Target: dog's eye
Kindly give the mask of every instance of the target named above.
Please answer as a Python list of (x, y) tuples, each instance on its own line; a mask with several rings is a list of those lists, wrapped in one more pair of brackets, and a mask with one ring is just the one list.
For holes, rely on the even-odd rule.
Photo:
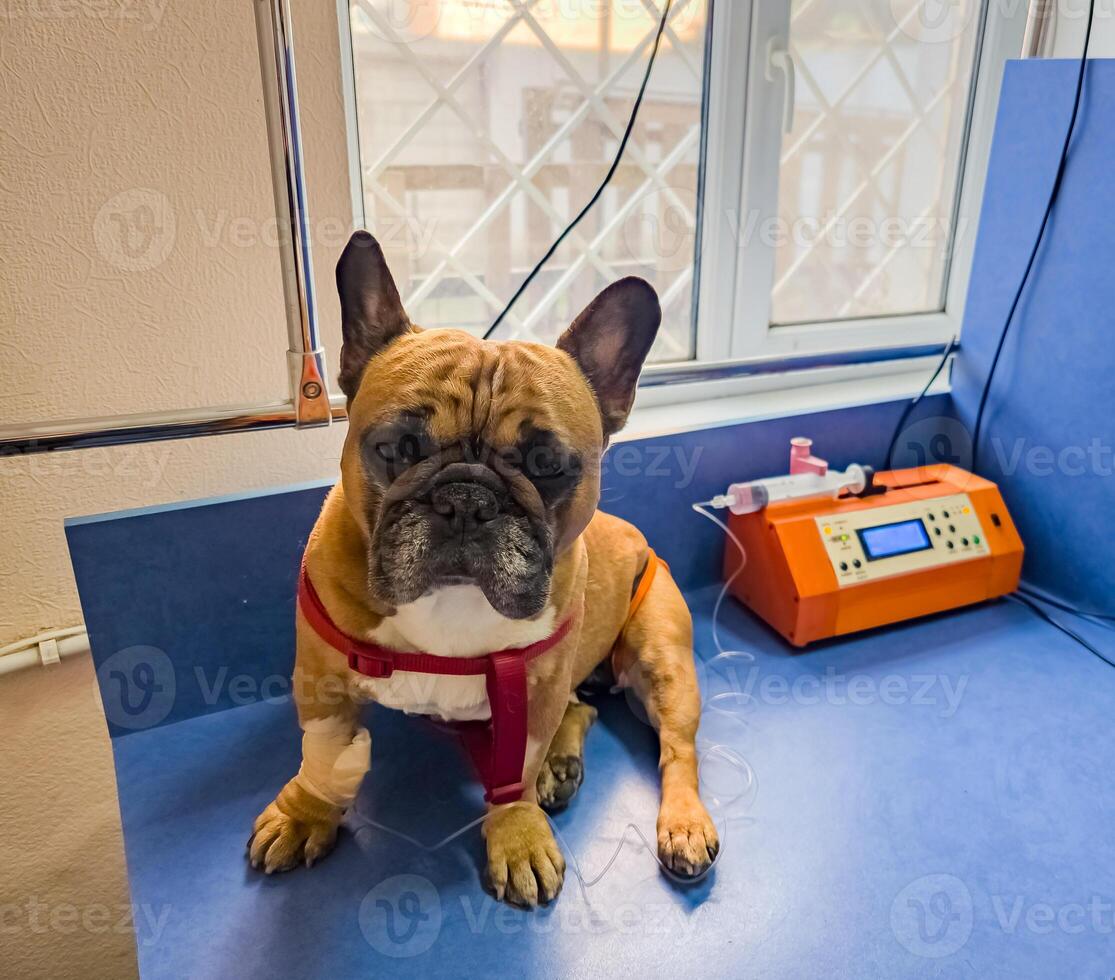
[(368, 440), (366, 444), (367, 457), (372, 468), (381, 478), (393, 482), (409, 469), (427, 459), (430, 454), (428, 442), (422, 435), (412, 432), (387, 431)]
[(420, 441), (416, 435), (407, 433), (394, 442), (380, 442), (375, 445), (375, 453), (384, 461), (390, 463), (402, 463), (408, 465), (413, 465), (425, 458), (423, 454)]
[(528, 476), (534, 479), (553, 479), (564, 475), (565, 469), (565, 463), (561, 453), (548, 446), (538, 446), (530, 450), (526, 455), (524, 470)]

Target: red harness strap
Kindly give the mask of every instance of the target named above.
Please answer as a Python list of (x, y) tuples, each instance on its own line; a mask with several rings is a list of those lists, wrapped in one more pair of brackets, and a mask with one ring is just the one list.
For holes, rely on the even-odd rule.
[(317, 593), (303, 564), (298, 585), (298, 605), (307, 622), (320, 638), (346, 656), (351, 669), (371, 678), (384, 679), (399, 671), (458, 676), (484, 675), (491, 712), (491, 722), (468, 722), (455, 725), (485, 787), (485, 800), (493, 805), (518, 801), (523, 791), (522, 775), (527, 741), (528, 702), (526, 664), (551, 649), (568, 634), (574, 620), (571, 615), (549, 637), (525, 647), (504, 649), (484, 656), (455, 658), (420, 652), (402, 652), (353, 638), (341, 630), (333, 621)]

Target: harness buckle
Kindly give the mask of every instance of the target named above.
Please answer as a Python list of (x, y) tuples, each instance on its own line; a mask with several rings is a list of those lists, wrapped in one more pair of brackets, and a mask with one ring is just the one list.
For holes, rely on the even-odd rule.
[(351, 669), (365, 676), (375, 679), (385, 679), (390, 677), (394, 670), (394, 664), (390, 658), (377, 656), (362, 650), (350, 648), (347, 653), (348, 664)]

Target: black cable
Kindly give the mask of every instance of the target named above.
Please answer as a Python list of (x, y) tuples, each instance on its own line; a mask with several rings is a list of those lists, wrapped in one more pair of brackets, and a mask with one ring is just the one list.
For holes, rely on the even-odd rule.
[(885, 469), (891, 468), (893, 454), (897, 441), (910, 414), (925, 396), (945, 366), (949, 357), (958, 345), (958, 338), (954, 336), (949, 341), (936, 368), (923, 388), (907, 405), (896, 425), (890, 441), (885, 459)]
[(974, 425), (972, 471), (978, 471), (979, 446), (983, 417), (994, 375), (1017, 308), (1033, 267), (1057, 197), (1059, 192), (1066, 167), (1070, 145), (1080, 105), (1095, 7), (1095, 0), (1090, 0), (1088, 17), (1082, 53), (1080, 57), (1072, 113), (1064, 139), (1056, 173), (1039, 229), (1032, 248), (1022, 277), (1015, 292), (983, 387)]
[(567, 237), (597, 202), (617, 171), (635, 124), (668, 19), (673, 0), (666, 0), (643, 78), (634, 103), (631, 114), (612, 163), (603, 180), (587, 203), (564, 229), (529, 273), (484, 334), (482, 339), (488, 339), (494, 333), (510, 310)]
[(1115, 667), (1115, 662), (1107, 658), (1094, 646), (1069, 627), (1057, 621), (1035, 602), (1024, 595), (1016, 592), (1007, 596), (1008, 599), (1025, 606), (1042, 619), (1072, 639), (1110, 667)]
[(1063, 601), (1052, 597), (1040, 590), (1024, 582), (1019, 585), (1017, 591), (1030, 598), (1054, 607), (1063, 611), (1086, 618), (1108, 622), (1115, 622), (1115, 615), (1081, 609)]

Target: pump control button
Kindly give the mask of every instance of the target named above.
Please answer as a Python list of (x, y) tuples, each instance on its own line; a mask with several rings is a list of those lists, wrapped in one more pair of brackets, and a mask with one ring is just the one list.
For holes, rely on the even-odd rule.
[(848, 571), (848, 562), (842, 561), (839, 566), (841, 571)]
[(855, 568), (859, 568), (862, 566), (862, 562), (858, 559), (854, 559), (853, 564)]
[(954, 549), (955, 546), (953, 540), (952, 542), (951, 540), (947, 542), (947, 547), (950, 549)]
[(969, 545), (969, 539), (965, 537), (961, 539), (961, 541), (962, 545), (966, 547)]
[(981, 543), (981, 539), (978, 535), (974, 535), (972, 539), (973, 544), (978, 545)]

